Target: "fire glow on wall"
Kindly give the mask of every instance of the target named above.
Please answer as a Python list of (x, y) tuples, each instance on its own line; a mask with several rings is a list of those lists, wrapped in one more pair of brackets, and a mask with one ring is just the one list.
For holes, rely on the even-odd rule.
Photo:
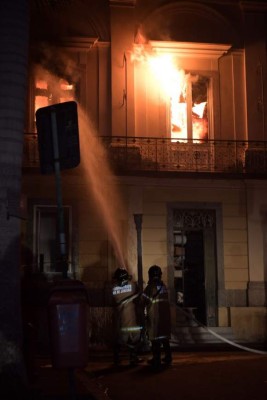
[(165, 103), (167, 134), (174, 141), (186, 141), (191, 138), (195, 142), (199, 142), (208, 139), (209, 121), (209, 112), (208, 108), (209, 102), (209, 78), (191, 71), (186, 71), (179, 66), (179, 60), (178, 56), (167, 52), (159, 52), (150, 45), (136, 45), (131, 54), (131, 61), (135, 63), (135, 68), (137, 76), (142, 76), (145, 83), (146, 91), (151, 93), (149, 95), (155, 103)]
[(54, 104), (67, 102), (68, 101), (75, 101), (75, 85), (69, 82), (65, 79), (60, 77), (55, 76), (47, 71), (40, 67), (36, 71), (34, 86), (34, 112), (36, 113), (37, 110), (42, 107), (46, 107)]

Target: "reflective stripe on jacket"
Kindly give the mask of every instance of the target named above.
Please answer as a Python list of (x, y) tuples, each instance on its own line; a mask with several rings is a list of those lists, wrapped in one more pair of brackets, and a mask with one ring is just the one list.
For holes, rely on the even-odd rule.
[(168, 291), (166, 285), (161, 281), (157, 282), (149, 282), (143, 293), (143, 300), (146, 308), (147, 316), (147, 329), (148, 335), (150, 340), (154, 340), (158, 339), (169, 338), (171, 333), (170, 303), (169, 302)]
[(140, 301), (140, 293), (137, 284), (134, 282), (130, 282), (123, 286), (114, 285), (112, 289), (113, 300), (114, 304), (115, 332), (114, 332), (117, 337), (121, 342), (125, 342), (129, 339), (132, 341), (136, 341), (139, 337), (143, 328), (142, 324), (142, 320), (141, 316), (142, 312)]

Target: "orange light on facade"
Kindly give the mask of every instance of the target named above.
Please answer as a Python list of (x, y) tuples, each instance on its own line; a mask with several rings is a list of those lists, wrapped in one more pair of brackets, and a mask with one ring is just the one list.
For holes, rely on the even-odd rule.
[(74, 93), (74, 85), (70, 83), (63, 79), (60, 79), (60, 94), (59, 102), (62, 103), (68, 101), (73, 101), (75, 100)]
[(36, 78), (35, 85), (35, 107), (34, 111), (36, 112), (39, 108), (45, 107), (53, 104), (66, 102), (69, 101), (75, 101), (75, 86), (64, 79), (55, 77), (46, 71), (45, 70), (44, 77), (40, 77)]
[(142, 45), (135, 47), (131, 55), (131, 60), (143, 66), (144, 75), (149, 87), (152, 88), (158, 87), (155, 91), (155, 97), (159, 92), (169, 110), (169, 115), (170, 125), (168, 129), (170, 137), (174, 141), (185, 141), (190, 138), (194, 141), (204, 140), (208, 138), (207, 92), (207, 85), (198, 82), (202, 82), (200, 77), (186, 72), (178, 67), (178, 59), (173, 54), (163, 53), (157, 53), (155, 49), (149, 48), (149, 51)]
[(42, 79), (36, 79), (35, 86), (35, 97), (34, 116), (35, 114), (35, 113), (39, 108), (48, 106), (49, 105), (48, 90), (48, 84), (46, 80)]

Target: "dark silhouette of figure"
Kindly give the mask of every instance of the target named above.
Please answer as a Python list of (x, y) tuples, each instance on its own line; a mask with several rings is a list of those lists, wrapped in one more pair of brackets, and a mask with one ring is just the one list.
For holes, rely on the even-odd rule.
[[(167, 288), (161, 278), (162, 274), (161, 267), (154, 265), (150, 267), (148, 272), (149, 280), (143, 294), (143, 302), (145, 307), (146, 319), (146, 326), (147, 332), (152, 348), (152, 359), (148, 361), (152, 366), (156, 368), (160, 367), (162, 361), (169, 366), (172, 362), (172, 357), (169, 339), (171, 335), (171, 329), (170, 306)], [(161, 361), (161, 350), (162, 346), (165, 354), (165, 356)]]

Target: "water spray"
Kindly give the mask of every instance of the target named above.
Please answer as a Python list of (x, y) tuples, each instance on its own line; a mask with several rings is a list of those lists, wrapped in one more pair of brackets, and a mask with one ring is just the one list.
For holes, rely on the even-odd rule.
[(119, 266), (125, 268), (126, 263), (122, 246), (123, 240), (123, 235), (120, 229), (118, 221), (118, 215), (123, 217), (126, 215), (124, 207), (115, 184), (113, 175), (108, 162), (108, 156), (105, 149), (97, 135), (92, 123), (90, 119), (83, 110), (79, 106), (79, 124), (82, 160), (82, 164), (85, 172), (85, 177), (98, 212), (102, 219), (113, 247), (115, 257)]

